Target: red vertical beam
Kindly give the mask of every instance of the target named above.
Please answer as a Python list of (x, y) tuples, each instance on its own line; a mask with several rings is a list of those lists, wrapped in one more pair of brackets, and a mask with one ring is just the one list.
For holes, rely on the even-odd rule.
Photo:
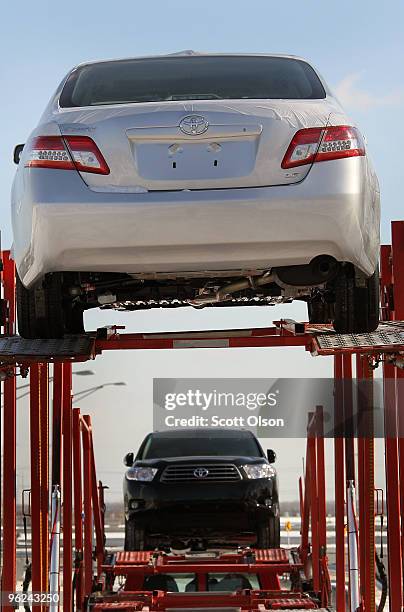
[(342, 382), (343, 373), (342, 366), (342, 356), (337, 354), (334, 358), (334, 377), (336, 386), (335, 399), (335, 421), (337, 428), (334, 440), (334, 470), (335, 480), (334, 484), (335, 492), (335, 529), (336, 551), (336, 607), (339, 611), (344, 612), (346, 608), (345, 585), (345, 482), (344, 459), (344, 439), (338, 430), (343, 419), (342, 413), (343, 407)]
[(71, 396), (72, 376), (72, 366), (70, 362), (65, 362), (63, 365), (63, 397), (62, 410), (63, 414), (62, 418), (63, 446), (63, 489), (62, 493), (63, 507), (63, 612), (71, 612), (72, 608), (72, 503), (72, 400)]
[(82, 471), (81, 448), (81, 424), (80, 409), (76, 407), (73, 411), (73, 456), (74, 478), (74, 500), (75, 534), (75, 552), (76, 560), (75, 564), (76, 584), (75, 608), (79, 611), (82, 609), (82, 597), (83, 565), (82, 561), (83, 547), (82, 510)]
[[(400, 321), (404, 320), (404, 221), (396, 221), (392, 223), (392, 268), (393, 284), (394, 306), (394, 319)], [(396, 402), (398, 417), (398, 431), (400, 483), (400, 487), (401, 539), (402, 556), (404, 557), (404, 436), (404, 412), (402, 408), (404, 404), (404, 370), (396, 369)]]
[(105, 539), (104, 536), (103, 521), (101, 513), (99, 494), (96, 472), (93, 439), (92, 435), (91, 416), (86, 417), (89, 430), (90, 448), (91, 470), (92, 503), (94, 523), (94, 527), (96, 539), (97, 574), (98, 578), (101, 572), (101, 566), (104, 560), (104, 543)]
[(323, 605), (327, 605), (331, 594), (329, 583), (329, 575), (327, 569), (327, 551), (326, 528), (326, 501), (325, 478), (325, 462), (324, 439), (324, 427), (323, 406), (316, 406), (316, 445), (317, 467), (317, 484), (318, 506), (318, 524), (319, 544), (320, 566), (320, 576), (321, 600)]
[[(383, 370), (384, 384), (384, 418), (385, 440), (385, 468), (387, 497), (387, 522), (389, 589), (389, 608), (391, 612), (401, 609), (403, 604), (403, 560), (401, 539), (396, 537), (401, 528), (400, 477), (399, 460), (398, 423), (398, 399), (396, 387), (396, 373), (393, 365), (385, 361)], [(382, 245), (380, 266), (381, 272), (381, 296), (383, 321), (393, 320), (395, 316), (394, 310), (392, 266), (392, 247), (388, 245)], [(399, 312), (401, 310), (400, 295), (397, 296)], [(400, 244), (396, 245), (396, 250), (402, 248)], [(395, 234), (394, 241), (398, 240)]]
[[(343, 387), (342, 391), (343, 397), (343, 410), (345, 445), (345, 468), (346, 492), (350, 482), (356, 483), (355, 466), (355, 442), (354, 435), (355, 431), (354, 426), (353, 398), (352, 369), (352, 354), (344, 354), (342, 357), (342, 371)], [(349, 584), (349, 588), (351, 588), (351, 573), (348, 574)], [(348, 563), (350, 563), (350, 554), (349, 549), (347, 550)]]
[(381, 308), (381, 317), (383, 321), (386, 321), (394, 319), (394, 301), (393, 296), (392, 273), (392, 247), (389, 245), (382, 245), (380, 255), (380, 286)]
[[(16, 592), (16, 586), (16, 389), (15, 368), (10, 368), (11, 377), (4, 382), (3, 434), (3, 547), (4, 553), (1, 583), (1, 590), (5, 592)], [(10, 258), (9, 250), (2, 253), (3, 267), (2, 277), (3, 283), (3, 294), (8, 306), (8, 314), (4, 334), (15, 334), (15, 268), (14, 263)], [(13, 608), (5, 605), (4, 610), (8, 612)]]
[[(361, 435), (360, 428), (358, 422), (358, 439), (357, 443), (358, 447), (358, 504), (359, 526), (359, 546), (360, 588), (362, 596), (363, 597), (365, 589), (366, 565), (366, 550), (364, 538), (364, 526), (366, 518), (364, 508), (364, 489), (366, 481), (366, 474), (364, 464), (364, 439)], [(356, 355), (356, 373), (358, 382), (363, 376), (362, 360), (360, 355)], [(360, 409), (358, 405), (357, 409), (358, 417), (360, 413)]]
[(41, 518), (41, 489), (40, 485), (41, 471), (40, 461), (41, 456), (38, 451), (40, 444), (40, 364), (34, 362), (30, 369), (30, 442), (31, 464), (31, 531), (32, 537), (31, 541), (32, 551), (32, 590), (40, 593), (42, 585), (42, 562), (41, 529), (42, 525)]
[(61, 486), (61, 447), (62, 425), (62, 404), (63, 382), (63, 364), (59, 362), (53, 364), (53, 382), (52, 405), (52, 488), (56, 485)]
[(402, 321), (404, 320), (404, 221), (397, 221), (392, 223), (392, 249), (393, 271), (394, 295), (394, 307), (395, 319)]
[(403, 588), (402, 553), (401, 540), (397, 536), (400, 532), (401, 527), (400, 518), (400, 490), (398, 444), (397, 433), (397, 404), (394, 365), (384, 362), (384, 408), (385, 430), (385, 465), (387, 497), (387, 525), (388, 550), (389, 590), (389, 602), (391, 612), (401, 609), (403, 602)]
[(41, 554), (42, 563), (41, 568), (41, 592), (48, 592), (49, 556), (49, 455), (49, 404), (48, 397), (49, 385), (48, 364), (39, 364), (39, 371), (40, 420), (40, 444), (39, 448), (40, 460), (40, 504), (41, 508), (40, 512), (41, 528), (40, 534), (42, 551)]
[(366, 612), (375, 612), (375, 517), (374, 494), (375, 485), (374, 478), (374, 450), (373, 395), (371, 383), (373, 379), (373, 371), (370, 367), (366, 357), (358, 356), (358, 376), (366, 383), (361, 389), (358, 408), (359, 428), (358, 432), (360, 445), (359, 449), (359, 488), (361, 504), (360, 514), (359, 531), (361, 570), (361, 584), (363, 595), (364, 605)]
[(91, 505), (92, 487), (91, 454), (91, 448), (89, 424), (87, 415), (82, 417), (83, 459), (83, 486), (84, 484), (83, 497), (84, 525), (84, 583), (83, 596), (85, 597), (90, 594), (92, 589), (93, 573), (92, 547), (93, 535), (92, 509)]
[(304, 478), (304, 493), (301, 497), (302, 501), (301, 518), (301, 546), (300, 546), (302, 558), (305, 565), (309, 552), (309, 538), (310, 516), (311, 501), (310, 492), (310, 467), (309, 446), (307, 440), (306, 449), (306, 460)]
[(345, 454), (346, 480), (355, 482), (355, 447), (354, 438), (353, 415), (353, 397), (352, 374), (352, 355), (348, 354), (344, 354), (342, 358), (343, 396), (343, 404), (345, 431)]
[(320, 562), (319, 539), (318, 508), (317, 475), (317, 467), (315, 422), (313, 423), (315, 417), (313, 413), (309, 413), (308, 441), (307, 439), (308, 449), (309, 471), (308, 470), (311, 505), (311, 531), (312, 553), (313, 579), (313, 590), (318, 594), (320, 590)]
[(317, 483), (318, 505), (319, 542), (320, 556), (323, 557), (326, 555), (326, 502), (325, 479), (325, 462), (324, 439), (324, 431), (323, 408), (322, 406), (317, 406), (316, 411), (316, 444), (317, 466)]

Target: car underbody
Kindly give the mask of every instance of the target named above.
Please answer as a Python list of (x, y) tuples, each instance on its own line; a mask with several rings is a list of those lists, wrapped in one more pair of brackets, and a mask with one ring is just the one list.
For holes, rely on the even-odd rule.
[[(66, 300), (71, 300), (75, 307), (84, 310), (96, 307), (126, 310), (136, 310), (165, 307), (192, 306), (198, 308), (208, 306), (273, 305), (299, 299), (309, 301), (314, 295), (321, 296), (332, 301), (331, 284), (338, 274), (340, 266), (333, 258), (325, 256), (315, 258), (309, 265), (290, 266), (264, 271), (243, 271), (211, 273), (188, 273), (183, 276), (171, 274), (140, 275), (81, 272), (80, 273), (66, 272), (62, 274), (62, 290)], [(48, 275), (49, 280), (55, 275)]]
[(287, 266), (261, 271), (257, 270), (230, 275), (222, 272), (218, 275), (198, 273), (184, 276), (166, 274), (160, 275), (147, 275), (92, 272), (57, 272), (47, 274), (43, 281), (28, 290), (19, 281), (17, 288), (20, 333), (25, 337), (60, 337), (66, 334), (75, 334), (84, 332), (83, 315), (85, 311), (93, 308), (127, 310), (139, 310), (157, 308), (232, 306), (267, 306), (299, 300), (307, 302), (310, 323), (332, 323), (339, 333), (366, 332), (378, 326), (378, 270), (369, 279), (351, 264), (337, 262), (334, 258), (325, 255), (314, 258), (308, 265)]

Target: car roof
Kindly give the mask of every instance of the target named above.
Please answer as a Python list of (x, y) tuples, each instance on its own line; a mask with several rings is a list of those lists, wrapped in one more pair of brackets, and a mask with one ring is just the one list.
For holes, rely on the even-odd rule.
[(184, 429), (176, 430), (158, 431), (148, 434), (153, 437), (164, 438), (172, 438), (195, 437), (203, 438), (220, 437), (240, 438), (241, 437), (254, 437), (254, 435), (251, 431), (247, 430), (224, 428), (182, 428)]

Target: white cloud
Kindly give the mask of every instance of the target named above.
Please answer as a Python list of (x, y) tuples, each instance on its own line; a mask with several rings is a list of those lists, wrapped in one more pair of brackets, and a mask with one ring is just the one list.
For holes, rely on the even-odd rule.
[(363, 88), (360, 83), (361, 77), (361, 73), (350, 73), (336, 85), (336, 94), (341, 103), (348, 109), (362, 110), (366, 110), (377, 107), (392, 106), (404, 103), (404, 89), (397, 89), (389, 93), (381, 93), (378, 95), (370, 92)]

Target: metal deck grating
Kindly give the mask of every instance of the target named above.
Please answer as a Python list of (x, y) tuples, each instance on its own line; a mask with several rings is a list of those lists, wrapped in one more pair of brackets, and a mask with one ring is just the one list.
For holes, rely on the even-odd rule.
[(121, 551), (116, 553), (115, 562), (117, 565), (126, 564), (148, 564), (153, 553), (149, 551)]
[(257, 563), (267, 562), (270, 563), (286, 563), (289, 561), (288, 556), (288, 552), (284, 549), (255, 549), (255, 558)]
[(88, 357), (93, 354), (94, 337), (87, 335), (81, 336), (73, 336), (62, 339), (37, 339), (33, 340), (21, 338), (20, 336), (16, 336), (0, 337), (0, 359), (17, 361), (32, 360), (37, 361), (41, 359), (45, 361), (51, 361), (61, 359)]
[(370, 349), (373, 351), (378, 349), (391, 350), (398, 350), (404, 348), (404, 327), (402, 322), (397, 322), (396, 326), (389, 323), (381, 324), (376, 332), (365, 334), (339, 334), (328, 332), (319, 333), (318, 330), (313, 330), (318, 345), (319, 351), (325, 350), (326, 351), (341, 350)]

